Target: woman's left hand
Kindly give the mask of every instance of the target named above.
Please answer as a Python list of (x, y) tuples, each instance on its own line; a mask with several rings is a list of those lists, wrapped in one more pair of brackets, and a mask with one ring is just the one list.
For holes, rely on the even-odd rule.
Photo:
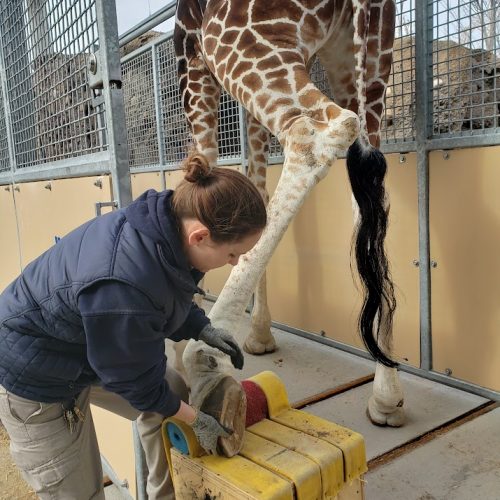
[(202, 330), (199, 335), (199, 340), (203, 341), (207, 344), (218, 349), (226, 354), (230, 356), (233, 366), (237, 369), (242, 369), (244, 364), (244, 357), (242, 352), (236, 341), (232, 335), (224, 329), (214, 328), (211, 324), (207, 324)]

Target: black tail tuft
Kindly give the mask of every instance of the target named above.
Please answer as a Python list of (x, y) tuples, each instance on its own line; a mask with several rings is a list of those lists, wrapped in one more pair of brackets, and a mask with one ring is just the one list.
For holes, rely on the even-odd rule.
[[(350, 147), (347, 154), (347, 168), (352, 190), (359, 209), (359, 219), (353, 243), (357, 267), (364, 290), (364, 301), (359, 320), (359, 326), (364, 344), (368, 350), (376, 360), (389, 367), (394, 367), (398, 364), (390, 359), (380, 348), (377, 342), (379, 334), (385, 335), (392, 324), (392, 319), (396, 304), (393, 284), (391, 280), (387, 258), (385, 253), (384, 244), (387, 229), (388, 211), (385, 201), (384, 179), (387, 167), (383, 154), (377, 149), (370, 146), (363, 147), (358, 138)], [(379, 320), (374, 333), (374, 323), (378, 314)], [(385, 315), (383, 326), (381, 320), (383, 310)], [(381, 332), (381, 326), (385, 331)]]

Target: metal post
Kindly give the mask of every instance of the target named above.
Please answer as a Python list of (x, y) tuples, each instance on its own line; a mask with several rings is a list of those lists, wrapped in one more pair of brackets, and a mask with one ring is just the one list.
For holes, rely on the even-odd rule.
[(148, 470), (145, 458), (144, 450), (141, 443), (136, 421), (132, 422), (133, 432), (133, 437), (135, 457), (136, 491), (137, 500), (147, 500), (147, 490), (146, 486), (147, 484)]
[(122, 81), (115, 0), (96, 0), (96, 7), (99, 41), (99, 53), (103, 86), (103, 92), (105, 107), (108, 143), (108, 148), (110, 156), (110, 170), (112, 175), (113, 195), (119, 207), (127, 206), (132, 200), (129, 164), (125, 112), (122, 85)]
[(162, 122), (161, 108), (160, 81), (158, 67), (158, 54), (157, 45), (153, 44), (151, 48), (152, 53), (153, 77), (153, 86), (155, 105), (155, 112), (157, 133), (158, 149), (160, 169), (162, 173), (162, 189), (166, 189), (165, 182), (165, 176), (163, 172), (165, 165), (164, 138)]
[(432, 38), (432, 0), (416, 2), (416, 32), (415, 36), (416, 46), (416, 87), (415, 91), (416, 113), (416, 137), (418, 192), (419, 240), (420, 301), (420, 367), (425, 370), (431, 370), (433, 362), (432, 355), (431, 295), (429, 223), (429, 159), (428, 140), (431, 133), (431, 114), (432, 90), (429, 83), (432, 78), (432, 47), (429, 42)]
[(241, 164), (244, 172), (247, 176), (248, 164), (246, 145), (247, 136), (246, 129), (246, 111), (244, 107), (243, 107), (240, 102), (238, 106), (239, 116), (240, 140)]

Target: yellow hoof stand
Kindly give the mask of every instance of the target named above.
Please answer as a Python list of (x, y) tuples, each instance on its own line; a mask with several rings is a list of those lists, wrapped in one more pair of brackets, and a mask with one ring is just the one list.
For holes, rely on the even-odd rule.
[(364, 441), (361, 435), (329, 421), (290, 407), (285, 387), (279, 377), (272, 372), (266, 371), (248, 379), (260, 387), (267, 398), (267, 417), (246, 428), (242, 449), (239, 454), (231, 458), (204, 455), (190, 427), (172, 417), (163, 422), (163, 438), (172, 476), (177, 500), (213, 499), (222, 500), (324, 500), (328, 499), (351, 500), (363, 499), (361, 476), (367, 470)]

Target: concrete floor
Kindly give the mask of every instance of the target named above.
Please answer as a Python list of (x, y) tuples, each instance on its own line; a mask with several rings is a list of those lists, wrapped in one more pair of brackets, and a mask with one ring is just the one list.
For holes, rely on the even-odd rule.
[[(405, 407), (407, 414), (407, 425), (398, 429), (374, 427), (366, 416), (366, 403), (373, 387), (369, 381), (339, 394), (309, 405), (304, 410), (358, 431), (365, 437), (368, 461), (374, 460), (366, 478), (366, 500), (500, 500), (500, 408), (488, 407), (484, 413), (461, 424), (459, 419), (489, 403), (486, 399), (402, 372), (401, 377), (405, 394)], [(245, 368), (236, 374), (236, 378), (243, 379), (264, 370), (272, 370), (280, 376), (286, 385), (290, 401), (297, 402), (367, 376), (374, 372), (374, 363), (324, 345), (284, 332), (272, 329), (280, 349), (276, 353), (264, 356), (245, 356)], [(248, 317), (237, 338), (241, 344), (248, 329)], [(169, 345), (167, 352), (172, 362), (173, 353)], [(453, 422), (455, 426), (448, 430), (447, 425)]]
[(500, 500), (500, 408), (496, 409), (460, 426), (414, 450), (366, 474), (366, 500), (404, 499), (409, 500)]

